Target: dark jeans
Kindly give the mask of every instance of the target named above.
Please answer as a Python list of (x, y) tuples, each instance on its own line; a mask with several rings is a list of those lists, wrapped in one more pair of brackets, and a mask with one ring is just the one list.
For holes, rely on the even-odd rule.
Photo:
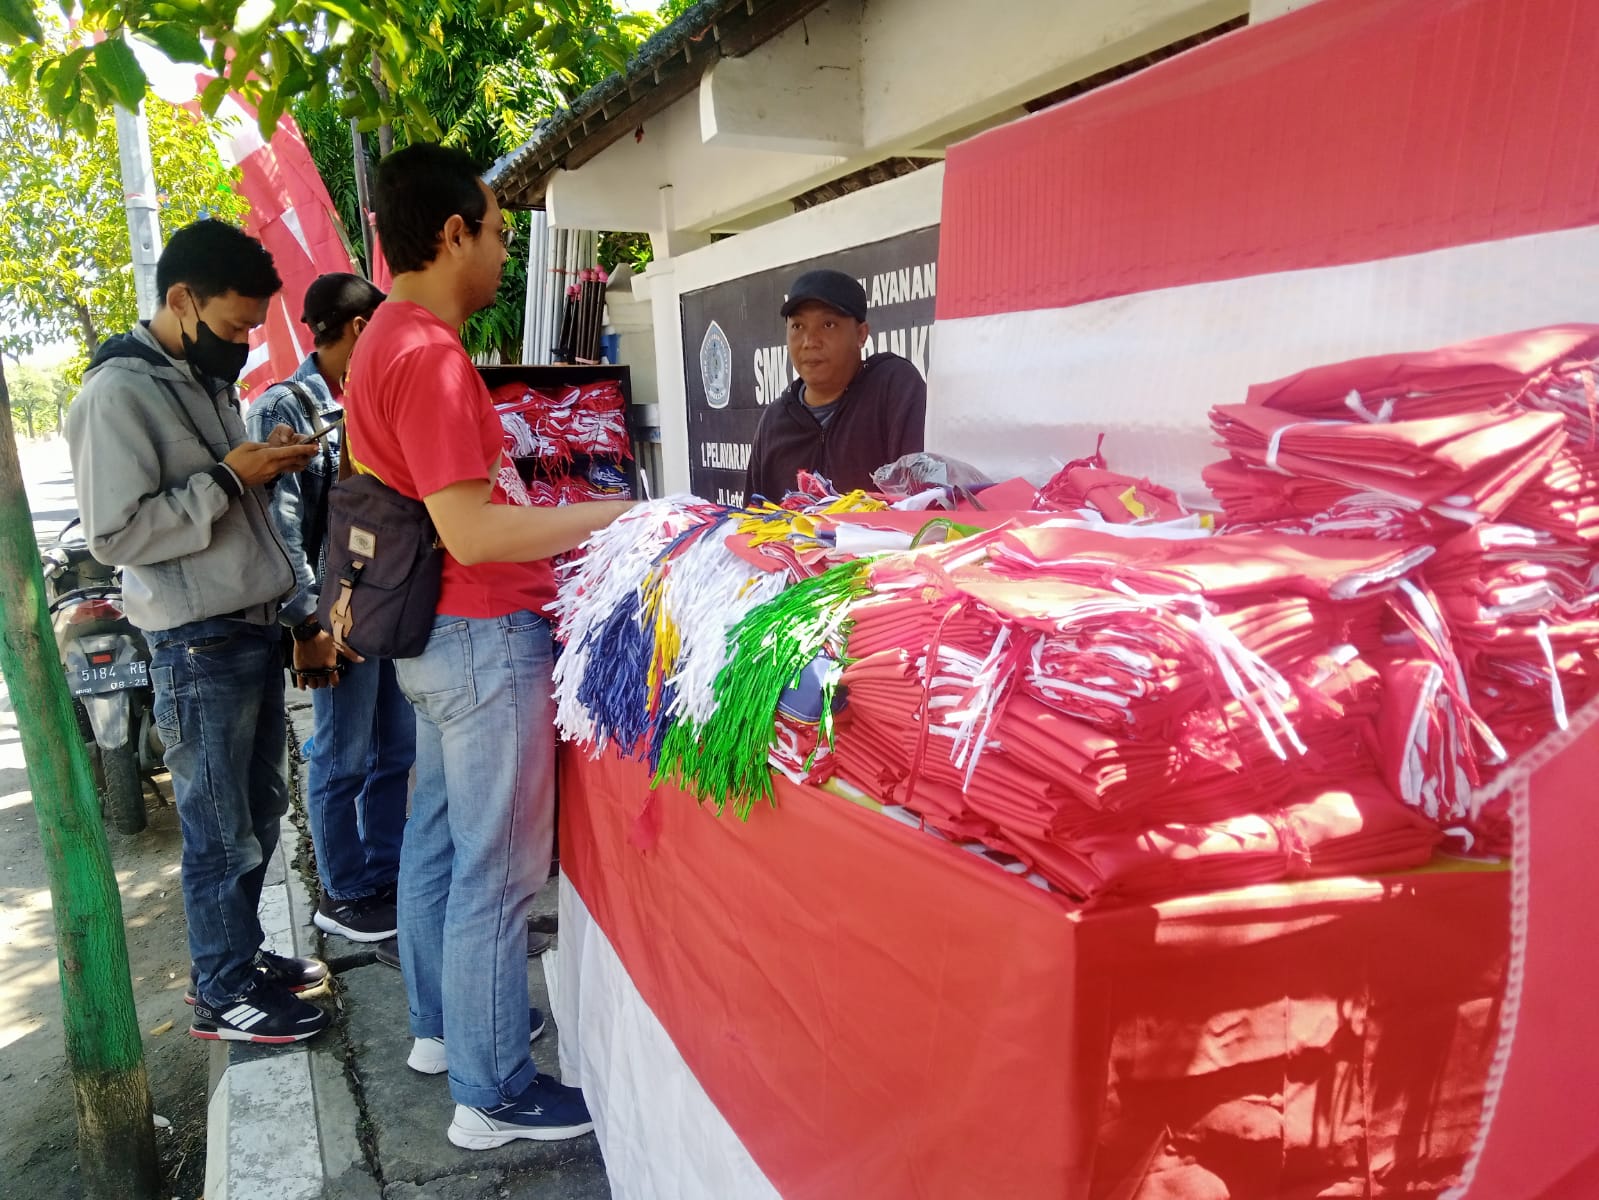
[(349, 665), (338, 686), (311, 691), (316, 726), (308, 766), (307, 809), (322, 890), (335, 900), (360, 900), (394, 886), (398, 876), (410, 771), (415, 758), (416, 717), (399, 686), (392, 660), (370, 660)]
[(150, 635), (155, 718), (163, 741), (182, 830), (182, 886), (191, 957), (198, 974), (199, 995), (209, 1004), (220, 1005), (242, 994), (251, 977), (251, 964), (264, 939), (257, 912), (268, 859), (278, 844), (280, 820), (289, 807), (283, 665), (280, 628), (227, 619), (207, 619)]

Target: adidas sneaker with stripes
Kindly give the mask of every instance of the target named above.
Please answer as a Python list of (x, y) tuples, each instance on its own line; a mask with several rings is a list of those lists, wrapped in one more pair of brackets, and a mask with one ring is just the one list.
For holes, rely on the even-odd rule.
[(215, 1008), (203, 1000), (196, 1004), (190, 1032), (194, 1037), (206, 1040), (245, 1041), (268, 1044), (284, 1044), (304, 1040), (325, 1029), (332, 1019), (323, 1010), (298, 998), (280, 986), (259, 979), (241, 996)]

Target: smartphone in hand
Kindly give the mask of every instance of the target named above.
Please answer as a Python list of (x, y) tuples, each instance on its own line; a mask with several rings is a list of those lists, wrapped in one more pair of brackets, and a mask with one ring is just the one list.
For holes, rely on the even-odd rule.
[(344, 414), (341, 410), (333, 414), (328, 414), (332, 417), (327, 423), (307, 436), (302, 444), (310, 444), (321, 440), (325, 438), (341, 425), (344, 419)]

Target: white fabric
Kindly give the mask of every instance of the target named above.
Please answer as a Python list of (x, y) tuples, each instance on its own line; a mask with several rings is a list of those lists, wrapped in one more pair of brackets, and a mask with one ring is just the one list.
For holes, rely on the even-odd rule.
[(1213, 442), (1207, 414), (1211, 405), (1243, 402), (1248, 387), (1321, 364), (1365, 355), (1424, 349), (1507, 331), (1575, 321), (1599, 321), (1599, 289), (1594, 288), (1593, 265), (1599, 258), (1599, 225), (1348, 265), (1249, 277), (1132, 294), (1068, 307), (939, 320), (937, 356), (929, 380), (927, 444), (930, 451), (956, 454), (998, 480), (1019, 474), (1041, 484), (1063, 460), (1092, 452), (1099, 433), (1108, 433), (1103, 450), (1111, 468), (1141, 474), (1175, 489), (1189, 506), (1213, 507), (1199, 470), (1222, 455)]
[(562, 1081), (581, 1086), (594, 1119), (614, 1200), (781, 1200), (705, 1092), (633, 984), (617, 953), (563, 874), (559, 894), (559, 945), (542, 959), (559, 1036)]

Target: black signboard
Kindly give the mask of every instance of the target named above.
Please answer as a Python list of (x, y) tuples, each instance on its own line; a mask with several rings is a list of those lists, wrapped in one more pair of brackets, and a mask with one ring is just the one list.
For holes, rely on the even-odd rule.
[(793, 377), (780, 310), (791, 282), (806, 269), (827, 267), (847, 272), (860, 279), (868, 297), (870, 337), (865, 354), (889, 350), (910, 360), (926, 377), (930, 359), (936, 288), (938, 230), (935, 226), (821, 257), (754, 274), (681, 296), (686, 381), (691, 490), (697, 495), (722, 503), (741, 504), (750, 445), (765, 407), (779, 397)]

